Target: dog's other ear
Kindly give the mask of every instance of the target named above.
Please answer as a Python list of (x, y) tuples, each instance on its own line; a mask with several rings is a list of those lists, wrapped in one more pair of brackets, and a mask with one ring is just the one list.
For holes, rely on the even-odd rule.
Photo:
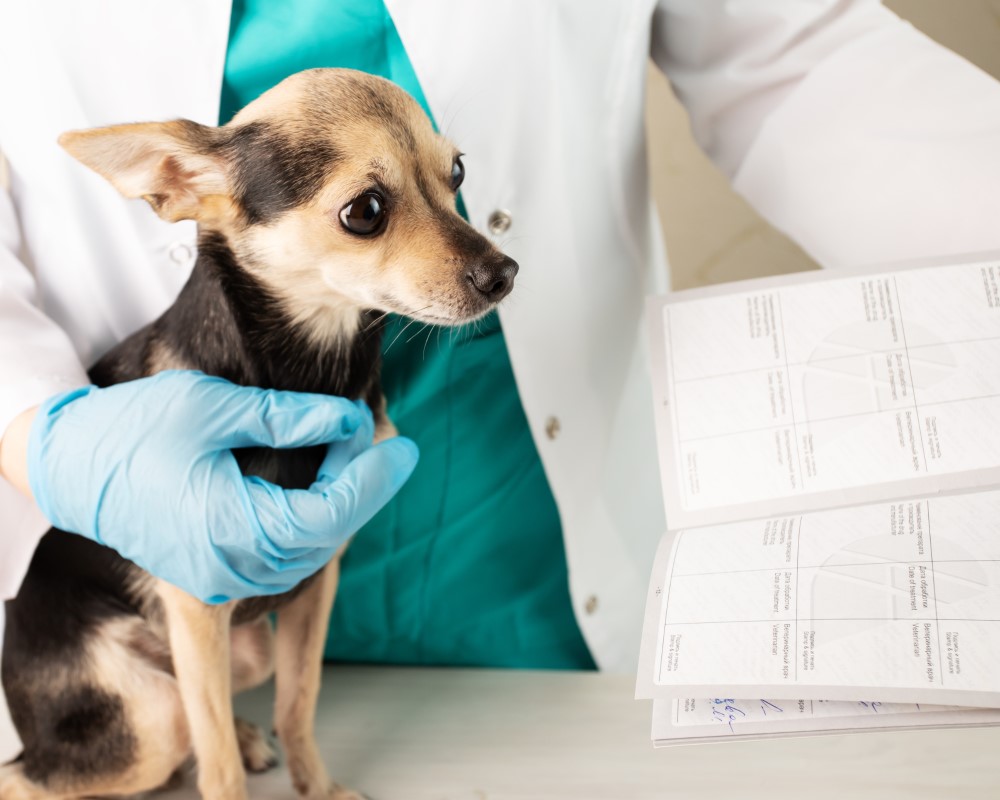
[(210, 201), (229, 197), (224, 161), (215, 145), (219, 130), (182, 119), (169, 122), (128, 124), (64, 133), (59, 138), (59, 144), (78, 160), (107, 179), (127, 198), (144, 198), (161, 217), (169, 221), (205, 218), (217, 214), (218, 203)]

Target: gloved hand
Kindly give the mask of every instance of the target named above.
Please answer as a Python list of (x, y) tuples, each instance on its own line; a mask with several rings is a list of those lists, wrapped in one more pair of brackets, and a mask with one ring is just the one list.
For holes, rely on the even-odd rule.
[[(28, 479), (37, 504), (55, 527), (85, 536), (114, 549), (147, 571), (210, 603), (287, 591), (325, 565), (337, 550), (395, 494), (414, 469), (418, 455), (414, 442), (398, 437), (371, 447), (374, 428), (368, 407), (341, 398), (243, 387), (198, 372), (172, 371), (106, 388), (86, 387), (52, 397), (39, 408), (31, 427), (28, 448)], [(329, 443), (328, 452), (314, 484), (307, 490), (286, 490), (255, 477), (243, 477), (231, 449), (252, 446), (288, 448)]]

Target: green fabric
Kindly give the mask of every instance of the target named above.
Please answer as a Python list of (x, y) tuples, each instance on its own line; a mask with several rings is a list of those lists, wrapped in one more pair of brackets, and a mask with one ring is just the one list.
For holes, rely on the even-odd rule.
[[(421, 447), (421, 460), (415, 473), (396, 499), (359, 533), (346, 554), (326, 652), (328, 658), (351, 661), (556, 668), (594, 668), (572, 612), (559, 517), (521, 407), (498, 318), (494, 315), (461, 330), (433, 328), (394, 317), (389, 321), (384, 346), (383, 382), (394, 424)], [(220, 115), (222, 121), (289, 74), (312, 67), (349, 67), (393, 79), (431, 113), (384, 2), (359, 0), (350, 3), (311, 0), (277, 3), (266, 0), (235, 0), (233, 8)]]

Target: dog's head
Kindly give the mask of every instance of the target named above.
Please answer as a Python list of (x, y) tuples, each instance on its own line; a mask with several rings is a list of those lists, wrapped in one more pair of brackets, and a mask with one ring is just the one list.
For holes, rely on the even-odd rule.
[(316, 69), (293, 75), (243, 109), (230, 123), (217, 129), (182, 120), (163, 123), (141, 123), (65, 133), (59, 143), (76, 158), (105, 177), (127, 197), (143, 198), (166, 220), (196, 219), (201, 229), (223, 234), (240, 263), (279, 298), (293, 318), (322, 330), (333, 309), (355, 307), (400, 313), (429, 323), (456, 324), (480, 317), (509, 293), (518, 267), (456, 213), (455, 195), (465, 175), (460, 152), (433, 129), (425, 113), (409, 95), (388, 81), (352, 70)]

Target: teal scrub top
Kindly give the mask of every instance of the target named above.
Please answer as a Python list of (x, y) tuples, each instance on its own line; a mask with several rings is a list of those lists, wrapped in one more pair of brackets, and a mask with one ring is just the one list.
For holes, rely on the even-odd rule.
[[(494, 313), (470, 326), (451, 330), (391, 317), (385, 332), (382, 382), (388, 401), (388, 413), (400, 432), (414, 439), (422, 451), (417, 470), (395, 499), (356, 536), (342, 561), (342, 573), (325, 652), (328, 658), (347, 661), (539, 668), (591, 668), (595, 666), (575, 621), (570, 600), (559, 516), (520, 403), (498, 316)], [(383, 1), (333, 2), (329, 0), (234, 0), (219, 119), (226, 123), (238, 110), (291, 73), (314, 67), (347, 67), (386, 77), (405, 89), (432, 116), (407, 55)]]

